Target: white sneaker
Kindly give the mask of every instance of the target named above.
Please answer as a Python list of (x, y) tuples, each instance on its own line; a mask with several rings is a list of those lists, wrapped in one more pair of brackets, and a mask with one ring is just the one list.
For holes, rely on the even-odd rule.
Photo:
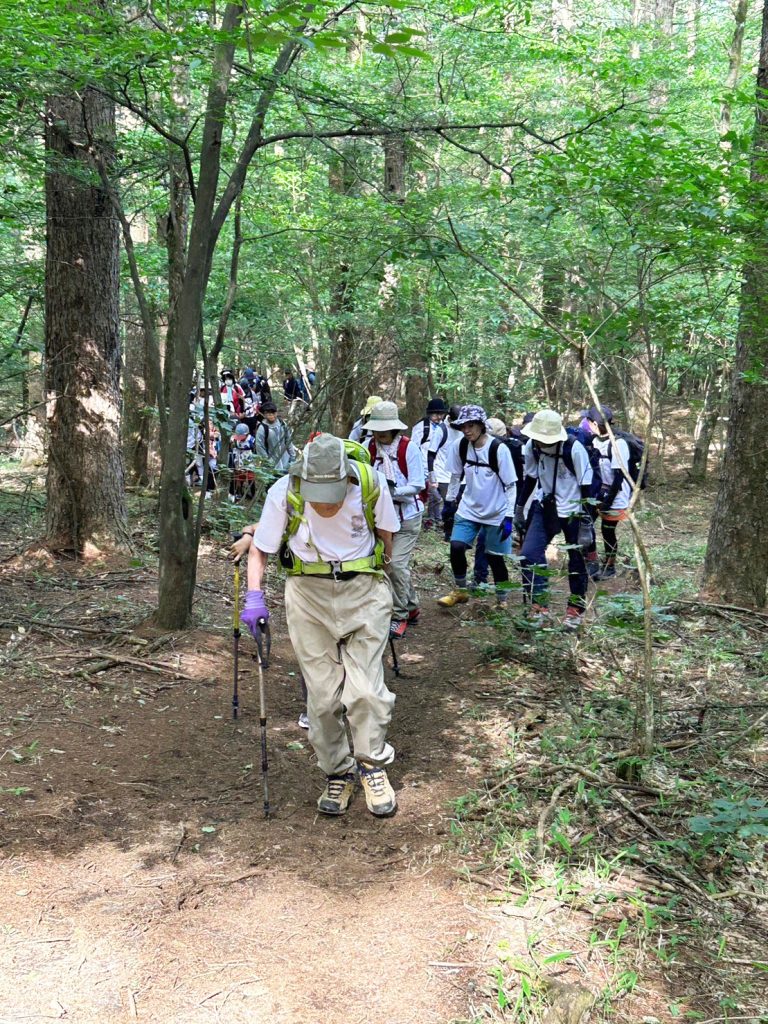
[(364, 762), (359, 763), (360, 778), (365, 797), (368, 810), (377, 817), (387, 817), (395, 813), (397, 806), (395, 794), (384, 768), (372, 765)]
[(305, 710), (300, 715), (297, 723), (299, 727), (303, 729), (308, 730), (310, 725), (307, 713)]

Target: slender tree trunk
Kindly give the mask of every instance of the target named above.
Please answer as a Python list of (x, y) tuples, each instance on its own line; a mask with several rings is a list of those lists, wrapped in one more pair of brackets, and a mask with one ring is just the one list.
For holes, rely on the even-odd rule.
[(706, 476), (709, 451), (718, 419), (720, 408), (720, 392), (715, 374), (711, 373), (707, 378), (703, 405), (698, 415), (694, 433), (694, 450), (690, 476), (697, 481), (703, 481)]
[[(549, 321), (560, 325), (562, 319), (562, 312), (565, 293), (565, 271), (559, 263), (548, 262), (543, 266), (542, 281), (542, 310)], [(558, 374), (559, 350), (559, 339), (553, 335), (545, 342), (541, 352), (541, 366), (543, 382), (547, 402), (552, 409), (559, 409)]]
[(122, 547), (127, 541), (123, 462), (120, 443), (119, 224), (112, 203), (95, 176), (86, 150), (96, 146), (108, 162), (114, 139), (114, 107), (109, 100), (87, 88), (82, 93), (53, 97), (47, 102), (45, 140), (47, 160), (46, 177), (47, 250), (46, 255), (46, 325), (45, 336), (47, 411), (50, 441), (47, 483), (47, 543), (53, 548), (88, 554), (95, 549)]
[(765, 377), (768, 360), (768, 135), (768, 5), (763, 6), (761, 42), (757, 76), (757, 101), (751, 177), (754, 222), (757, 226), (751, 240), (750, 257), (744, 268), (726, 444), (718, 493), (711, 522), (704, 568), (704, 593), (735, 604), (765, 606), (768, 577), (768, 456), (765, 427), (767, 410)]
[(129, 481), (136, 486), (146, 486), (149, 482), (148, 465), (151, 423), (147, 410), (151, 403), (150, 372), (145, 332), (138, 313), (135, 309), (135, 300), (128, 304), (128, 315), (125, 321), (125, 347), (123, 424), (124, 446), (126, 470)]

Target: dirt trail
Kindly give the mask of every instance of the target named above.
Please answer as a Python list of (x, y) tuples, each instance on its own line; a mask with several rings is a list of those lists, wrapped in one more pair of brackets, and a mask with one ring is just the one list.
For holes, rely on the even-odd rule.
[[(273, 818), (262, 820), (255, 679), (246, 641), (241, 684), (242, 718), (231, 721), (231, 640), (219, 594), (227, 591), (227, 569), (218, 563), (205, 572), (200, 596), (216, 621), (147, 655), (154, 642), (136, 647), (129, 636), (115, 648), (109, 633), (117, 623), (115, 603), (88, 582), (86, 570), (61, 571), (35, 616), (53, 623), (92, 624), (93, 632), (3, 632), (9, 669), (0, 700), (6, 750), (0, 765), (0, 918), (0, 1020), (126, 1021), (355, 1024), (374, 1020), (397, 1024), (443, 1024), (464, 1017), (480, 954), (482, 923), (457, 876), (458, 857), (449, 839), (449, 802), (468, 791), (481, 774), (483, 727), (473, 714), (479, 677), (468, 624), (439, 612), (427, 593), (422, 623), (400, 646), (404, 678), (391, 681), (398, 698), (391, 736), (399, 757), (391, 775), (398, 793), (399, 813), (387, 822), (371, 818), (359, 793), (345, 819), (326, 820), (314, 813), (322, 778), (296, 720), (300, 707), (297, 670), (285, 638), (280, 601), (275, 601), (273, 662), (269, 672), (269, 751)], [(84, 679), (70, 675), (84, 656), (108, 644), (115, 655), (180, 665), (181, 679), (124, 662)], [(135, 607), (152, 599), (151, 580), (121, 580), (118, 589)], [(0, 580), (0, 591), (24, 581), (31, 600), (35, 577)]]

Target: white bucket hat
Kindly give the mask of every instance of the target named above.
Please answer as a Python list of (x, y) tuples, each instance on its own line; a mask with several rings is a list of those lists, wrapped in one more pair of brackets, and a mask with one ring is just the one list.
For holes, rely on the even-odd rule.
[(531, 421), (521, 428), (521, 433), (526, 436), (545, 444), (554, 444), (567, 440), (568, 435), (563, 426), (562, 418), (555, 410), (545, 409), (536, 413)]
[(398, 417), (398, 409), (396, 403), (392, 402), (382, 401), (371, 409), (369, 418), (366, 424), (367, 430), (371, 432), (377, 432), (400, 431), (408, 429), (407, 424), (403, 423)]

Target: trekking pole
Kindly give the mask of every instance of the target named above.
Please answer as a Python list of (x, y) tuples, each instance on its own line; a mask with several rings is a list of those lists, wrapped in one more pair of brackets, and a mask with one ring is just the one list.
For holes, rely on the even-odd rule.
[[(240, 631), (239, 608), (240, 578), (240, 556), (234, 560), (234, 602), (233, 625), (233, 666), (234, 664), (232, 707), (233, 719), (238, 719), (239, 701), (238, 679), (239, 671), (239, 649)], [(235, 534), (235, 540), (240, 538)]]
[(264, 816), (268, 819), (270, 812), (268, 782), (268, 775), (266, 702), (263, 670), (268, 669), (271, 646), (271, 636), (269, 624), (265, 619), (259, 619), (258, 624), (258, 633), (256, 637), (259, 680), (260, 727), (261, 737), (261, 767), (264, 803)]
[(390, 637), (389, 642), (392, 655), (393, 665), (393, 670), (396, 678), (399, 678), (400, 674), (399, 662), (397, 656), (394, 639), (393, 637)]

